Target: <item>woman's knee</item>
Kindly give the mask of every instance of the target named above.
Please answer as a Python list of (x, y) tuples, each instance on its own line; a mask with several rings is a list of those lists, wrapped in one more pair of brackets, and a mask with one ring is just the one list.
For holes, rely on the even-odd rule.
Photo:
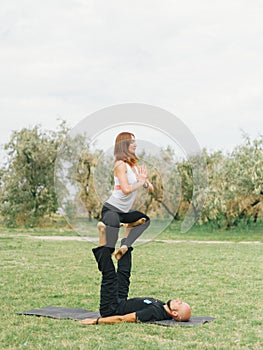
[(108, 211), (103, 215), (103, 216), (102, 220), (105, 225), (108, 226), (119, 228), (120, 224), (119, 216), (116, 212)]

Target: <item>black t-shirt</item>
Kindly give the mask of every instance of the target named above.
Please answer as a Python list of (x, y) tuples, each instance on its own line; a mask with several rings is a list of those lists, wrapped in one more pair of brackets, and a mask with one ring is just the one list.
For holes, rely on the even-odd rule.
[(116, 310), (116, 314), (122, 315), (134, 312), (136, 312), (136, 320), (142, 322), (170, 319), (172, 318), (166, 311), (164, 308), (164, 303), (160, 300), (149, 297), (143, 298), (132, 298), (125, 301), (121, 302), (117, 311)]

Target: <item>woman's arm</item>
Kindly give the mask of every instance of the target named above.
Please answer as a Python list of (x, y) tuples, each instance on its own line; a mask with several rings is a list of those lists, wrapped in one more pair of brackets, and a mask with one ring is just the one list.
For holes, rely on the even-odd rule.
[(136, 313), (134, 312), (129, 314), (123, 315), (111, 316), (107, 317), (103, 317), (96, 319), (92, 318), (88, 318), (81, 321), (79, 322), (82, 324), (90, 325), (103, 324), (114, 324), (123, 322), (127, 322), (132, 323), (136, 322)]
[(137, 177), (138, 181), (134, 184), (130, 185), (127, 178), (126, 171), (126, 165), (123, 161), (115, 166), (115, 175), (118, 179), (120, 184), (121, 190), (122, 190), (124, 194), (129, 194), (135, 191), (139, 188), (143, 186), (146, 180), (147, 176), (147, 169), (144, 167), (139, 167), (139, 171)]

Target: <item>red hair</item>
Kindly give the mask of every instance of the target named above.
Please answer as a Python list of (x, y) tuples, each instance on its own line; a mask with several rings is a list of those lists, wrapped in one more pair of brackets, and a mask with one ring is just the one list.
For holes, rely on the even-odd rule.
[(136, 165), (139, 159), (137, 156), (129, 151), (129, 147), (133, 138), (135, 137), (133, 133), (127, 132), (122, 132), (116, 136), (114, 151), (115, 161), (122, 160), (132, 166)]

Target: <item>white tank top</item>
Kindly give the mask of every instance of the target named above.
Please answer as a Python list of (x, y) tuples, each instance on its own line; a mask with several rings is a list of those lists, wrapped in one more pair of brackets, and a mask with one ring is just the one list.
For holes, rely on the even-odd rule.
[[(109, 198), (106, 202), (112, 205), (120, 210), (124, 212), (128, 212), (131, 209), (135, 199), (137, 192), (137, 191), (128, 194), (124, 194), (122, 190), (120, 188), (119, 190), (115, 189), (112, 192), (111, 196)], [(127, 171), (126, 176), (127, 174), (128, 183), (131, 185), (137, 182), (136, 174), (134, 173), (132, 169), (128, 163), (126, 163), (125, 162)], [(118, 178), (114, 176), (114, 182), (115, 186), (119, 186), (120, 184)], [(137, 167), (135, 167), (136, 172), (138, 172)]]

